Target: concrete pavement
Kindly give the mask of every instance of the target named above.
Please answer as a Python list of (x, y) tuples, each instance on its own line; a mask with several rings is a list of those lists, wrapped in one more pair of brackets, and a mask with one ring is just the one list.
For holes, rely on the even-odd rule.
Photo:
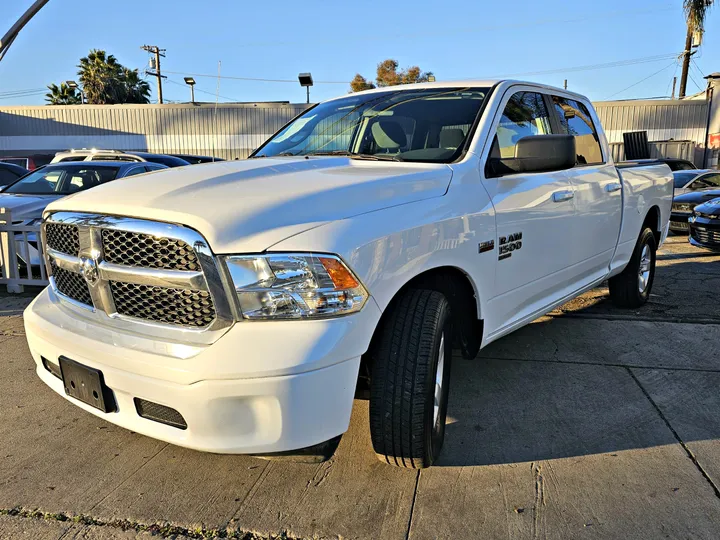
[(29, 299), (0, 297), (0, 538), (131, 538), (158, 535), (179, 538), (223, 536), (249, 538), (283, 534), (288, 537), (420, 539), (431, 538), (717, 538), (720, 525), (720, 318), (713, 292), (720, 289), (720, 258), (691, 248), (682, 237), (673, 237), (660, 255), (654, 294), (649, 305), (635, 313), (609, 309), (602, 287), (488, 347), (473, 362), (454, 358), (446, 443), (439, 465), (421, 472), (396, 469), (379, 463), (373, 455), (368, 433), (367, 402), (356, 400), (351, 425), (332, 460), (318, 465), (204, 454), (168, 445), (118, 428), (78, 409), (46, 388), (37, 378), (22, 333), (21, 309)]

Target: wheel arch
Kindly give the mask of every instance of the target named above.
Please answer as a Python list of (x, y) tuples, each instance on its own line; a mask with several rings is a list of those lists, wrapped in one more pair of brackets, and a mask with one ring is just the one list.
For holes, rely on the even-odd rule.
[(372, 359), (374, 346), (379, 333), (398, 301), (409, 289), (427, 289), (439, 291), (445, 295), (450, 303), (454, 330), (454, 342), (462, 351), (464, 358), (475, 358), (482, 342), (483, 332), (483, 323), (480, 296), (475, 284), (468, 274), (456, 266), (439, 266), (427, 269), (406, 281), (395, 293), (387, 305), (374, 330), (368, 351), (362, 358), (360, 373), (360, 378), (367, 377), (372, 373)]
[(660, 246), (661, 234), (662, 236), (661, 217), (661, 213), (660, 209), (657, 205), (653, 205), (648, 211), (645, 217), (642, 228), (649, 227), (653, 232), (656, 241), (656, 245)]

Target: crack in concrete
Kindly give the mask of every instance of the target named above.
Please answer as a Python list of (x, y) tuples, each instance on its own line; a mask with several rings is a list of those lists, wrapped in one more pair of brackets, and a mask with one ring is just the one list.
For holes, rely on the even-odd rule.
[(413, 496), (410, 509), (410, 513), (408, 521), (407, 531), (405, 536), (405, 540), (409, 540), (411, 532), (412, 525), (414, 514), (414, 510), (417, 497), (419, 482), (421, 473), (421, 469), (418, 469), (416, 477), (416, 482), (414, 487)]
[(27, 509), (20, 507), (13, 508), (0, 508), (0, 515), (37, 520), (68, 522), (84, 526), (106, 527), (125, 531), (146, 532), (163, 538), (181, 536), (199, 540), (220, 538), (238, 540), (302, 540), (298, 537), (289, 536), (284, 530), (275, 535), (266, 536), (243, 530), (226, 528), (227, 529), (201, 527), (189, 528), (178, 526), (165, 522), (146, 523), (124, 519), (118, 519), (107, 521), (99, 519), (83, 514), (72, 514), (61, 512), (54, 513), (41, 511), (36, 509)]
[(685, 451), (688, 457), (711, 487), (716, 497), (720, 500), (720, 489), (714, 482), (699, 462), (697, 458), (689, 447), (685, 443), (666, 417), (660, 408), (650, 395), (630, 368), (626, 368), (632, 378), (659, 415), (678, 442)]
[(534, 486), (535, 490), (532, 515), (532, 538), (535, 539), (540, 538), (539, 533), (541, 525), (541, 522), (544, 518), (542, 511), (545, 505), (545, 500), (544, 479), (541, 470), (541, 464), (533, 462), (531, 464), (531, 468), (534, 480)]

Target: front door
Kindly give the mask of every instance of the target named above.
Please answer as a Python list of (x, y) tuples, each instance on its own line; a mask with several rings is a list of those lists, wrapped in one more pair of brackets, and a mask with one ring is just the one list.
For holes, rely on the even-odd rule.
[[(564, 171), (552, 172), (510, 174), (498, 177), (486, 177), (483, 181), (492, 201), (496, 215), (496, 254), (498, 258), (494, 294), (489, 303), (485, 324), (490, 338), (506, 332), (517, 326), (534, 313), (561, 297), (568, 284), (566, 273), (569, 262), (567, 241), (572, 233), (571, 225), (575, 212), (573, 187)], [(495, 121), (493, 144), (483, 162), (490, 156), (508, 158), (515, 157), (516, 142), (524, 136), (552, 134), (548, 104), (541, 94), (531, 88), (513, 87), (505, 96), (500, 108), (503, 112)]]

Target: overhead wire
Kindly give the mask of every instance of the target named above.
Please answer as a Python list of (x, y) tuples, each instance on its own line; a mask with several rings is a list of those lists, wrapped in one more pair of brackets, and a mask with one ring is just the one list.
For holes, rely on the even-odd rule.
[(673, 62), (646, 77), (627, 87), (605, 98), (607, 100), (632, 88), (651, 78), (665, 70), (675, 64), (675, 60)]

